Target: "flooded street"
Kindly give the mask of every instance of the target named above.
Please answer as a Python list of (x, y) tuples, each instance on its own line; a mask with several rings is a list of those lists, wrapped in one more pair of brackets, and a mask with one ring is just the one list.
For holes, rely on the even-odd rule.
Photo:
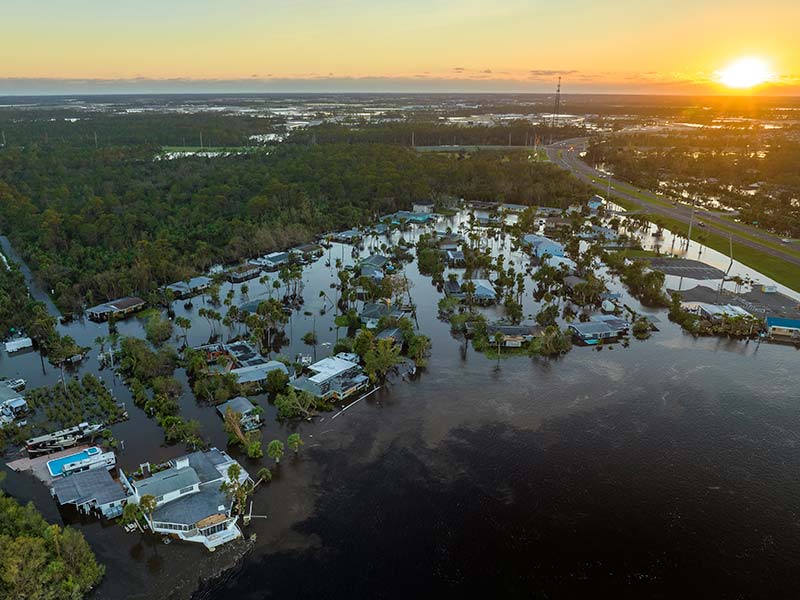
[[(418, 311), (419, 330), (433, 340), (428, 366), (411, 379), (392, 382), (334, 418), (335, 411), (299, 425), (278, 423), (265, 395), (252, 399), (265, 409), (264, 442), (299, 431), (305, 444), (297, 457), (288, 456), (273, 471), (274, 479), (255, 493), (253, 514), (261, 515), (243, 530), (253, 543), (238, 542), (211, 554), (197, 544), (163, 544), (153, 536), (125, 532), (118, 526), (59, 511), (44, 486), (27, 474), (8, 472), (5, 488), (18, 499), (34, 501), (47, 519), (78, 524), (107, 570), (95, 598), (184, 598), (246, 552), (243, 562), (222, 577), (203, 584), (197, 598), (332, 597), (402, 597), (459, 593), (530, 597), (532, 589), (551, 597), (612, 591), (618, 596), (677, 596), (791, 597), (800, 594), (800, 520), (800, 405), (800, 352), (790, 346), (688, 336), (667, 319), (667, 311), (642, 308), (615, 279), (608, 286), (636, 311), (657, 315), (659, 331), (647, 340), (596, 348), (576, 347), (561, 359), (514, 357), (492, 360), (476, 352), (436, 317), (440, 293), (413, 263), (404, 267)], [(303, 274), (305, 306), (290, 317), (281, 354), (328, 356), (338, 336), (329, 303), (319, 292), (334, 295), (335, 259), (352, 265), (351, 247), (335, 244)], [(97, 373), (129, 410), (131, 420), (112, 426), (113, 435), (125, 443), (117, 462), (125, 470), (185, 453), (182, 446), (163, 446), (163, 431), (135, 405), (120, 378), (99, 367), (96, 346), (74, 374)], [(1, 375), (26, 378), (29, 388), (58, 383), (60, 372), (32, 352), (0, 359)], [(203, 437), (213, 446), (225, 449), (227, 436), (213, 406), (196, 402), (180, 369), (175, 375), (184, 383), (180, 415), (201, 422)], [(196, 315), (204, 300), (196, 298), (190, 311), (176, 301), (175, 315), (191, 317), (190, 346), (208, 341), (210, 324)], [(59, 327), (83, 346), (108, 333), (108, 325), (82, 321)], [(266, 298), (272, 287), (252, 280), (246, 297), (235, 284), (236, 304)], [(524, 254), (512, 251), (507, 238), (487, 242), (520, 269), (529, 263)], [(140, 318), (118, 322), (119, 334), (145, 337)], [(528, 275), (522, 313), (528, 318), (539, 310)], [(726, 270), (729, 259), (705, 248), (700, 259)], [(229, 449), (252, 475), (270, 459), (250, 460)], [(367, 237), (362, 257), (388, 239)], [(457, 228), (464, 216), (438, 222), (436, 229)], [(315, 349), (300, 338), (312, 330), (319, 338)], [(485, 308), (486, 315), (502, 316), (502, 308)], [(424, 229), (403, 233), (412, 243)], [(661, 248), (669, 248), (671, 234), (665, 232)], [(678, 278), (667, 277), (667, 287), (678, 287)], [(752, 274), (735, 264), (731, 273)], [(692, 244), (689, 257), (696, 258), (700, 248)], [(682, 290), (700, 282), (682, 280)]]

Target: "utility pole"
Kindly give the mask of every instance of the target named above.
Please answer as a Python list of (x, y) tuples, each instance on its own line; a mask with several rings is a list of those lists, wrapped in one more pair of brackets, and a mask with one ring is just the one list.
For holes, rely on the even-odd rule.
[(561, 82), (561, 78), (559, 75), (558, 81), (555, 99), (555, 103), (553, 115), (551, 121), (550, 144), (552, 144), (553, 140), (553, 134), (552, 129), (556, 127), (558, 123), (558, 118), (560, 110), (560, 100)]
[(97, 133), (98, 132), (94, 131), (94, 139), (95, 147), (97, 150), (98, 146), (98, 142)]
[(416, 132), (412, 131), (411, 138), (411, 146), (414, 147), (415, 147), (415, 133)]
[(5, 146), (6, 144), (5, 132), (3, 130), (2, 132), (2, 145)]
[(203, 146), (203, 139), (202, 130), (200, 133), (200, 147), (202, 150)]
[(691, 210), (690, 221), (688, 231), (687, 241), (686, 243), (687, 251), (690, 244), (694, 217), (696, 197), (693, 196), (693, 200)]

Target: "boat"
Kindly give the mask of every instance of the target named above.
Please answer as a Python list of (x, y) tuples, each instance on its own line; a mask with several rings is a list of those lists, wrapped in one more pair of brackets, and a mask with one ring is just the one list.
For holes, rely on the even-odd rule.
[(75, 426), (26, 440), (26, 447), (29, 454), (44, 454), (72, 447), (81, 441), (99, 432), (104, 426), (101, 424), (91, 424), (86, 421)]

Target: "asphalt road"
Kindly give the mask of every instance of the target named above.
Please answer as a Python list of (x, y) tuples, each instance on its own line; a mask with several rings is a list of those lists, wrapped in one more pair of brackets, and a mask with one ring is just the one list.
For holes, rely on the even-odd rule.
[[(800, 267), (800, 257), (762, 243), (760, 240), (782, 245), (779, 237), (755, 228), (728, 220), (714, 213), (698, 209), (695, 210), (693, 238), (702, 231), (714, 232), (725, 237), (732, 236), (735, 243), (753, 248)], [(546, 148), (549, 160), (560, 167), (570, 171), (579, 179), (598, 188), (601, 194), (607, 189), (607, 175), (591, 167), (580, 159), (578, 155), (585, 148), (587, 141), (586, 137), (554, 143)], [(691, 218), (692, 208), (683, 204), (664, 206), (663, 202), (670, 200), (663, 196), (658, 196), (646, 190), (637, 190), (642, 197), (632, 195), (619, 188), (620, 184), (629, 187), (634, 187), (611, 177), (611, 193), (645, 209), (650, 214), (662, 215), (688, 224)], [(785, 247), (800, 251), (800, 244), (793, 242)], [(705, 227), (698, 226), (699, 219), (705, 223)], [(715, 227), (715, 223), (723, 225), (727, 228)], [(749, 238), (736, 232), (746, 234)]]

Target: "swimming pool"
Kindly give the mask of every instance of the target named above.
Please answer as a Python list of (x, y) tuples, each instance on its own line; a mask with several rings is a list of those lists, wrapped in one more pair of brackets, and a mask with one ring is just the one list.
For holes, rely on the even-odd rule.
[(61, 475), (65, 466), (71, 463), (73, 463), (86, 460), (101, 454), (101, 449), (97, 447), (90, 447), (80, 452), (49, 461), (47, 463), (47, 467), (50, 474), (53, 477)]

